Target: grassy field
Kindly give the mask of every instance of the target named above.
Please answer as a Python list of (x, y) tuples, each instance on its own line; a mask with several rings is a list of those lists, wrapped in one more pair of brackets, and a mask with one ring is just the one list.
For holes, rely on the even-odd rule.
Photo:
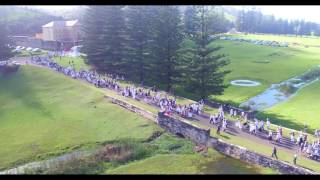
[(229, 158), (225, 158), (220, 154), (215, 152), (211, 152), (207, 158), (202, 155), (196, 154), (169, 154), (157, 155), (146, 159), (128, 164), (115, 169), (106, 171), (106, 174), (277, 174), (277, 172), (273, 170), (265, 168), (257, 168), (253, 166), (243, 166), (242, 162)]
[[(145, 140), (150, 137), (153, 132), (162, 130), (152, 123), (135, 114), (110, 103), (103, 98), (104, 91), (82, 82), (65, 77), (50, 70), (31, 66), (22, 66), (15, 74), (7, 75), (0, 75), (0, 102), (7, 102), (0, 105), (0, 155), (0, 169), (4, 169), (29, 162), (49, 158), (78, 149), (90, 149), (98, 147), (105, 143), (130, 139), (131, 144), (135, 142), (134, 159), (143, 162), (152, 158), (156, 159), (162, 156), (171, 159), (185, 159), (179, 163), (179, 169), (175, 169), (175, 173), (185, 173), (181, 169), (189, 169), (201, 167), (202, 169), (189, 173), (277, 173), (272, 170), (254, 166), (226, 157), (210, 149), (210, 156), (205, 158), (193, 152), (194, 145), (190, 141), (174, 137), (170, 135), (163, 135), (147, 145), (142, 145)], [(108, 162), (92, 167), (86, 167), (79, 172), (89, 171), (97, 173), (108, 173), (112, 169), (116, 168), (127, 167), (126, 163)], [(153, 164), (162, 162), (155, 162), (150, 164), (139, 165), (140, 169), (135, 166), (136, 174), (143, 171), (147, 173), (170, 172), (165, 165), (159, 169), (152, 169)], [(105, 93), (109, 95), (115, 95), (110, 92)], [(137, 101), (135, 105), (143, 105)], [(166, 162), (167, 158), (159, 158)], [(128, 170), (129, 174), (135, 170)], [(220, 164), (225, 157), (225, 162)], [(199, 162), (190, 167), (194, 162)], [(106, 170), (101, 172), (101, 168)]]
[[(320, 48), (315, 46), (320, 45), (320, 39), (271, 35), (250, 35), (233, 35), (233, 36), (251, 39), (271, 40), (291, 42), (296, 42), (302, 44), (308, 45), (309, 47), (302, 45), (285, 47), (274, 47), (255, 45), (250, 43), (219, 40), (212, 43), (213, 46), (223, 46), (219, 53), (226, 53), (231, 63), (225, 68), (233, 71), (226, 76), (225, 82), (228, 83), (232, 80), (245, 79), (261, 82), (261, 86), (251, 87), (245, 87), (230, 85), (225, 91), (223, 95), (210, 97), (218, 101), (228, 102), (234, 105), (238, 105), (243, 102), (263, 92), (273, 84), (281, 82), (293, 77), (299, 75), (316, 66), (320, 65)], [(277, 105), (259, 114), (259, 117), (268, 118), (274, 123), (298, 130), (302, 129), (305, 123), (308, 126), (310, 132), (317, 128), (319, 129), (320, 125), (315, 118), (318, 116), (317, 111), (320, 107), (316, 100), (317, 98), (317, 92), (320, 86), (315, 84), (298, 92), (296, 96), (285, 102)]]
[(304, 46), (314, 46), (319, 47), (320, 43), (320, 38), (315, 36), (314, 37), (308, 36), (309, 37), (295, 36), (286, 36), (282, 35), (260, 34), (249, 34), (245, 35), (230, 35), (248, 39), (267, 40), (272, 40), (281, 42), (296, 43), (297, 43)]
[(225, 68), (233, 71), (226, 76), (225, 82), (228, 83), (232, 80), (242, 79), (246, 79), (260, 82), (261, 86), (249, 87), (243, 87), (231, 85), (226, 89), (223, 95), (212, 97), (217, 100), (230, 102), (237, 105), (262, 92), (273, 84), (286, 80), (297, 75), (301, 75), (307, 70), (320, 64), (320, 61), (318, 57), (320, 54), (319, 48), (278, 48), (265, 46), (261, 46), (243, 42), (236, 42), (230, 41), (218, 40), (212, 43), (213, 46), (220, 46), (224, 47), (219, 52), (227, 55), (231, 63)]
[(70, 57), (66, 56), (61, 58), (59, 57), (54, 57), (53, 60), (61, 65), (67, 67), (65, 66), (69, 66), (69, 62), (73, 62), (74, 65), (75, 63), (75, 68), (78, 72), (81, 69), (85, 70), (89, 70), (90, 68), (90, 66), (86, 64), (85, 63), (82, 57)]
[(97, 143), (122, 138), (127, 138), (146, 139), (158, 128), (150, 122), (131, 112), (125, 110), (105, 101), (102, 92), (93, 87), (84, 85), (84, 83), (65, 77), (50, 70), (34, 67), (23, 67), (15, 74), (7, 76), (0, 76), (0, 103), (0, 124), (0, 169), (10, 167), (14, 165), (63, 153), (85, 146), (91, 146)]
[(288, 125), (297, 129), (302, 129), (306, 124), (308, 128), (313, 130), (320, 129), (319, 115), (319, 111), (320, 103), (318, 100), (320, 97), (319, 91), (320, 89), (320, 81), (317, 81), (302, 89), (294, 96), (287, 101), (277, 105), (269, 109), (264, 112), (265, 116), (271, 117), (274, 122), (278, 124), (283, 124)]

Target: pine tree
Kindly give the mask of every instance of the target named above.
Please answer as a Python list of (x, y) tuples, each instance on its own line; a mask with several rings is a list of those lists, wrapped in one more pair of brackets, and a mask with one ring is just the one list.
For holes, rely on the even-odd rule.
[(198, 24), (197, 13), (196, 6), (188, 6), (185, 11), (184, 14), (183, 22), (184, 24), (184, 31), (186, 35), (190, 37), (194, 35), (197, 31), (199, 25)]
[(198, 8), (200, 17), (200, 31), (194, 39), (195, 47), (189, 47), (188, 51), (192, 53), (193, 55), (187, 63), (186, 67), (187, 71), (184, 73), (186, 81), (185, 83), (187, 91), (193, 93), (198, 94), (200, 98), (204, 99), (213, 94), (221, 94), (227, 86), (224, 83), (224, 76), (231, 71), (222, 70), (220, 69), (229, 63), (229, 61), (225, 59), (225, 55), (214, 55), (212, 54), (222, 47), (212, 47), (209, 40), (208, 25), (208, 11), (206, 7), (202, 6)]
[(102, 39), (102, 35), (104, 32), (104, 27), (106, 22), (105, 19), (107, 15), (105, 12), (105, 6), (88, 6), (85, 13), (83, 21), (83, 29), (84, 33), (83, 46), (83, 52), (87, 55), (86, 60), (86, 62), (96, 67), (96, 69), (100, 71), (104, 70), (103, 62), (104, 58), (103, 55), (104, 47), (106, 42)]
[(12, 45), (10, 40), (8, 36), (8, 34), (5, 23), (1, 22), (0, 23), (0, 35), (1, 33), (0, 40), (0, 61), (4, 61), (13, 56), (15, 54), (12, 52), (12, 48), (9, 47), (9, 45)]
[(97, 70), (110, 73), (122, 73), (125, 65), (124, 57), (123, 53), (126, 41), (125, 32), (125, 25), (124, 18), (122, 10), (123, 6), (93, 6), (89, 7), (84, 18), (85, 23), (84, 24), (85, 35), (84, 42), (84, 51), (87, 55), (87, 59), (89, 63), (94, 65), (97, 69)]
[(126, 71), (129, 78), (138, 82), (142, 83), (146, 80), (146, 75), (150, 73), (150, 67), (152, 62), (151, 59), (152, 42), (153, 36), (152, 31), (151, 24), (153, 20), (153, 16), (152, 16), (154, 8), (149, 6), (128, 6), (125, 12), (127, 18), (126, 27), (126, 34), (128, 35), (128, 39), (126, 55), (127, 62)]
[(242, 10), (238, 12), (238, 15), (236, 19), (236, 29), (241, 32), (245, 31), (244, 25), (245, 21), (244, 23), (245, 19), (245, 13), (243, 9)]
[(178, 51), (183, 38), (181, 30), (181, 16), (179, 10), (177, 6), (158, 6), (154, 11), (157, 17), (153, 22), (153, 29), (155, 36), (154, 43), (154, 47), (153, 54), (155, 58), (153, 69), (153, 75), (156, 82), (165, 86), (167, 91), (171, 91), (173, 86), (179, 79), (180, 74), (178, 68)]
[(102, 38), (105, 43), (104, 50), (102, 54), (104, 58), (103, 61), (103, 66), (107, 72), (121, 74), (123, 74), (125, 69), (125, 57), (124, 53), (125, 49), (125, 45), (127, 42), (125, 31), (125, 20), (122, 8), (124, 6), (106, 6), (105, 9), (106, 16), (105, 19), (106, 22), (103, 31)]

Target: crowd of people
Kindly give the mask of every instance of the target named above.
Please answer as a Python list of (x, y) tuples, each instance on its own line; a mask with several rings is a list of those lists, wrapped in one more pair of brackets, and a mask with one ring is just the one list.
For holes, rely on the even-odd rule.
[[(133, 85), (124, 87), (123, 88), (119, 85), (118, 80), (124, 80), (123, 76), (107, 74), (103, 76), (94, 71), (84, 70), (76, 71), (71, 62), (68, 67), (64, 67), (55, 62), (51, 61), (49, 57), (39, 57), (33, 58), (33, 62), (50, 68), (58, 72), (62, 73), (75, 79), (82, 79), (100, 88), (106, 88), (114, 90), (123, 96), (135, 99), (159, 107), (161, 111), (168, 115), (176, 114), (184, 118), (191, 119), (195, 118), (195, 115), (200, 115), (204, 113), (204, 100), (192, 104), (182, 105), (178, 105), (175, 98), (171, 98), (165, 93), (161, 93), (154, 87), (150, 89), (145, 89), (137, 87)], [(273, 133), (270, 127), (270, 122), (268, 118), (266, 122), (262, 120), (253, 119), (255, 121), (248, 121), (246, 113), (242, 112), (238, 113), (235, 109), (230, 108), (229, 115), (236, 118), (235, 126), (242, 130), (249, 129), (249, 133), (254, 135), (258, 132), (267, 132), (269, 140), (273, 140)], [(319, 156), (319, 140), (312, 143), (308, 143), (306, 134), (301, 131), (295, 141), (295, 135), (293, 131), (291, 134), (290, 140), (301, 147), (301, 151), (310, 157)], [(218, 110), (218, 114), (209, 114), (209, 123), (217, 126), (217, 133), (219, 134), (227, 129), (228, 123), (223, 106), (221, 105)], [(283, 131), (281, 126), (278, 126), (276, 132), (275, 141), (280, 142), (283, 136)], [(240, 117), (244, 119), (244, 123), (240, 122)], [(320, 131), (316, 130), (316, 134), (319, 136)]]
[(84, 70), (76, 71), (72, 62), (69, 62), (69, 66), (65, 67), (60, 65), (57, 63), (50, 60), (50, 56), (46, 57), (36, 57), (32, 58), (32, 61), (37, 64), (48, 67), (58, 72), (62, 73), (75, 79), (82, 79), (100, 88), (108, 88), (116, 91), (123, 96), (145, 101), (146, 103), (155, 105), (159, 107), (165, 114), (170, 115), (175, 113), (185, 118), (193, 118), (194, 114), (200, 115), (202, 111), (204, 104), (203, 100), (199, 102), (186, 105), (177, 105), (175, 98), (169, 98), (168, 95), (158, 92), (156, 88), (154, 87), (150, 89), (144, 89), (133, 86), (127, 86), (123, 88), (119, 85), (118, 80), (124, 80), (124, 76), (115, 75), (107, 74), (103, 76), (94, 71)]

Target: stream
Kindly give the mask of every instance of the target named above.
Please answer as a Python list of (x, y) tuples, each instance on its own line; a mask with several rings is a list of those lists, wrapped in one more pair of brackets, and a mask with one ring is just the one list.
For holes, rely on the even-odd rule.
[(319, 80), (320, 74), (320, 66), (317, 66), (316, 68), (310, 69), (302, 75), (291, 78), (278, 84), (273, 84), (267, 89), (262, 93), (256, 96), (251, 98), (247, 101), (243, 102), (240, 106), (241, 107), (246, 107), (252, 109), (250, 110), (260, 111), (269, 108), (287, 100), (295, 95), (298, 91), (311, 84)]

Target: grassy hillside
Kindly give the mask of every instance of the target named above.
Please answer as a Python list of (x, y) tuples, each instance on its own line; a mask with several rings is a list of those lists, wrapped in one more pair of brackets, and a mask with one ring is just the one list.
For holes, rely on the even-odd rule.
[(75, 68), (78, 72), (80, 69), (89, 70), (90, 68), (90, 66), (86, 64), (85, 63), (83, 58), (81, 57), (69, 57), (65, 56), (67, 57), (61, 57), (61, 60), (60, 57), (54, 57), (53, 60), (62, 66), (66, 67), (69, 66), (69, 62), (75, 64)]
[(111, 170), (106, 171), (106, 174), (263, 174), (277, 174), (277, 172), (273, 170), (266, 168), (258, 168), (254, 166), (245, 166), (239, 161), (235, 160), (231, 158), (226, 158), (217, 152), (209, 151), (209, 155), (208, 157), (198, 154), (168, 154), (158, 155), (139, 161), (134, 162)]
[(271, 108), (266, 110), (265, 113), (269, 115), (277, 124), (286, 124), (297, 127), (297, 129), (302, 129), (306, 124), (311, 130), (320, 129), (320, 125), (318, 117), (319, 117), (319, 111), (320, 103), (318, 100), (320, 97), (319, 91), (320, 89), (320, 82), (317, 81), (302, 89), (294, 96), (287, 101), (283, 103), (277, 105)]
[(15, 74), (8, 76), (0, 76), (0, 103), (0, 124), (0, 169), (7, 167), (12, 166), (16, 163), (22, 163), (62, 153), (85, 146), (93, 146), (97, 143), (107, 141), (123, 138), (143, 139), (148, 138), (157, 127), (148, 121), (133, 113), (107, 102), (103, 97), (103, 93), (92, 86), (88, 86), (47, 69), (27, 66), (22, 68)]
[(233, 71), (226, 76), (226, 83), (228, 83), (232, 80), (245, 79), (257, 81), (261, 83), (261, 86), (251, 87), (229, 86), (225, 91), (223, 95), (214, 97), (215, 99), (223, 101), (230, 101), (235, 104), (239, 104), (258, 94), (259, 94), (269, 87), (274, 83), (278, 83), (297, 75), (300, 75), (309, 69), (320, 64), (320, 60), (318, 57), (320, 54), (319, 48), (309, 47), (310, 48), (298, 47), (294, 47), (284, 48), (263, 46), (242, 42), (227, 41), (221, 40), (217, 40), (210, 45), (215, 46), (221, 46), (224, 48), (219, 51), (227, 55), (231, 63), (225, 68)]

